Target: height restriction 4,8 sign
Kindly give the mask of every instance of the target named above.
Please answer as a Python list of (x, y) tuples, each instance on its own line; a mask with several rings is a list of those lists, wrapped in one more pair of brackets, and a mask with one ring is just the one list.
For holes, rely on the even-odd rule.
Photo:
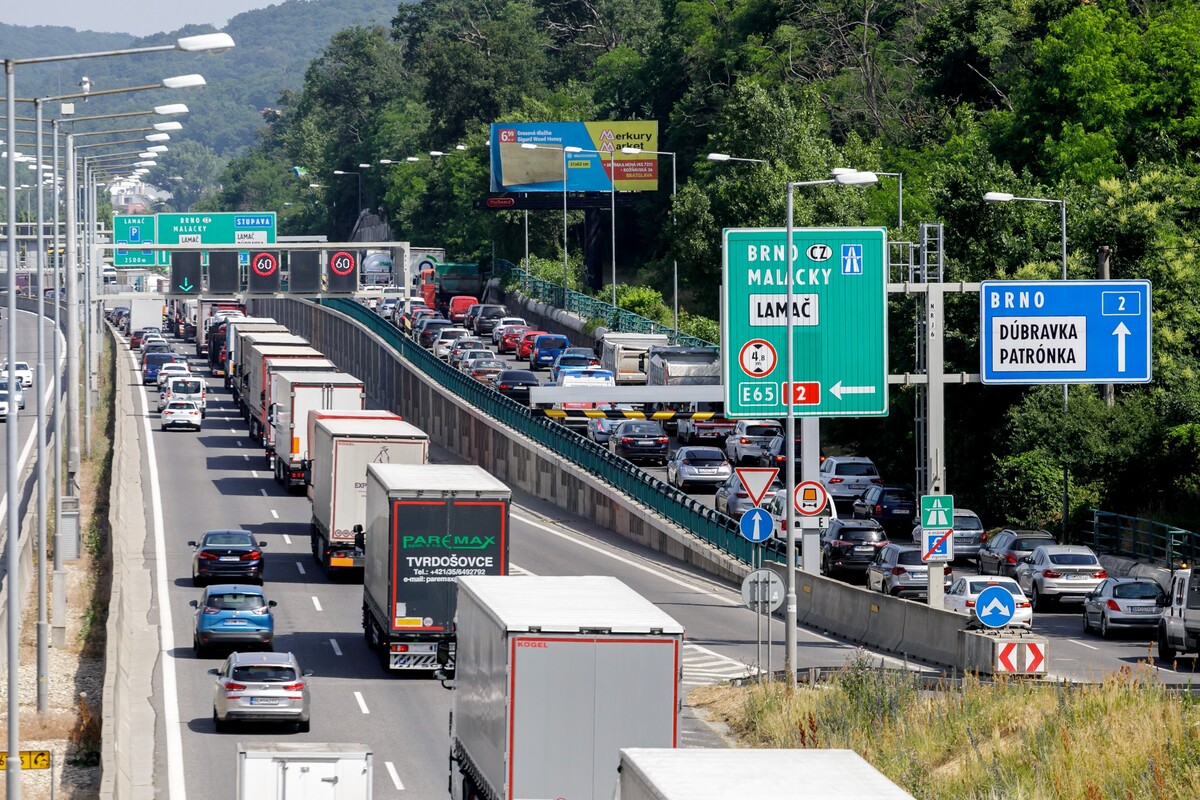
[(799, 228), (792, 230), (793, 292), (792, 318), (794, 387), (786, 386), (788, 257), (785, 245), (786, 229), (727, 229), (724, 233), (722, 303), (722, 357), (726, 415), (733, 418), (786, 416), (789, 397), (798, 416), (880, 416), (888, 414), (887, 385), (886, 230), (882, 228)]

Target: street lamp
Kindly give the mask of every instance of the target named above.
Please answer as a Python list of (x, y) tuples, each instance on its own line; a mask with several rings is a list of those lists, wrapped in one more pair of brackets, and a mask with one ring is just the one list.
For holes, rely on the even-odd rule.
[(361, 172), (352, 171), (334, 170), (332, 174), (341, 176), (350, 175), (354, 175), (357, 177), (358, 185), (358, 204), (357, 209), (361, 214), (362, 204), (361, 197), (362, 195), (361, 191), (362, 185), (361, 176)]
[[(671, 151), (657, 151), (645, 150), (635, 147), (622, 147), (621, 152), (628, 155), (649, 154), (670, 156), (672, 160), (672, 203), (671, 216), (672, 238), (677, 236), (675, 202), (677, 189), (676, 170), (676, 153)], [(673, 257), (673, 326), (675, 337), (675, 343), (678, 343), (679, 329), (679, 293), (677, 257)], [(672, 251), (677, 249), (677, 242), (673, 242)]]
[(706, 159), (709, 161), (721, 163), (731, 161), (764, 164), (769, 162), (764, 159), (742, 158), (733, 156), (723, 153), (713, 152), (707, 154)]
[[(1067, 219), (1065, 199), (1018, 197), (1010, 193), (990, 191), (983, 195), (984, 201), (988, 203), (1027, 202), (1060, 206), (1060, 238), (1061, 280), (1067, 280)], [(1064, 538), (1068, 535), (1069, 497), (1069, 469), (1064, 453), (1063, 466), (1062, 522)], [(1065, 421), (1069, 411), (1069, 384), (1064, 383), (1062, 387), (1063, 393), (1063, 413)]]
[(563, 287), (564, 291), (563, 298), (563, 305), (565, 309), (569, 280), (568, 253), (568, 221), (567, 202), (568, 176), (567, 171), (568, 165), (567, 158), (568, 150), (563, 146), (540, 145), (535, 143), (522, 143), (522, 149), (539, 149), (558, 150), (562, 151), (563, 176), (562, 180), (563, 186), (563, 262), (564, 274)]

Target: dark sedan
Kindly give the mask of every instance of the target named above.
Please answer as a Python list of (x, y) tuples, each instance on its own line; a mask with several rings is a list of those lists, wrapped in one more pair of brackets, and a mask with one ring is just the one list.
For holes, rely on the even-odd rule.
[(192, 563), (192, 581), (194, 586), (202, 586), (215, 579), (225, 583), (235, 582), (235, 579), (263, 583), (263, 554), (261, 548), (266, 547), (266, 542), (256, 541), (249, 531), (237, 529), (223, 529), (206, 531), (199, 541), (189, 541), (188, 545), (194, 548)]
[(536, 376), (528, 370), (503, 370), (494, 379), (495, 388), (502, 394), (524, 404), (529, 404), (530, 387), (541, 385)]
[(665, 464), (669, 456), (669, 440), (664, 430), (657, 422), (642, 420), (628, 420), (621, 423), (612, 433), (609, 438), (609, 449), (616, 455), (621, 456), (633, 462), (644, 461)]

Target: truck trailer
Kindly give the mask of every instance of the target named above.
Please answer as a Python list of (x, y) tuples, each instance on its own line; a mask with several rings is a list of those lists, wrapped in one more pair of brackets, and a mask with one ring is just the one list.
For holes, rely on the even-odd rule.
[(236, 323), (243, 322), (250, 325), (257, 323), (261, 325), (272, 325), (277, 324), (272, 318), (250, 317), (243, 316), (227, 316), (221, 317), (215, 322), (216, 328), (210, 331), (209, 340), (208, 362), (210, 374), (214, 376), (224, 376), (229, 346), (229, 336), (236, 333), (237, 328)]
[(357, 411), (310, 411), (308, 419), (308, 453), (302, 464), (306, 472), (309, 498), (312, 504), (311, 545), (313, 556), (329, 575), (336, 570), (363, 569), (363, 551), (355, 545), (356, 531), (366, 530), (366, 481), (367, 465), (392, 463), (422, 465), (428, 462), (429, 436), (390, 411), (376, 410)]
[(359, 410), (363, 408), (365, 394), (363, 382), (350, 374), (334, 372), (281, 371), (274, 374), (275, 387), (272, 401), (268, 409), (268, 421), (273, 430), (273, 448), (267, 451), (268, 461), (273, 468), (276, 482), (290, 490), (305, 487), (305, 473), (302, 463), (308, 451), (308, 413), (315, 410)]
[(366, 744), (316, 743), (302, 742), (239, 744), (237, 746), (236, 780), (237, 784), (237, 800), (272, 800), (297, 798), (301, 800), (371, 800), (373, 789), (373, 752)]
[(195, 352), (196, 356), (203, 357), (207, 355), (208, 349), (208, 337), (210, 325), (214, 317), (225, 315), (245, 316), (245, 306), (233, 299), (201, 299), (195, 308), (196, 316), (189, 325), (185, 325), (185, 342), (194, 337), (196, 347)]
[[(720, 385), (721, 381), (720, 351), (716, 348), (681, 346), (656, 347), (649, 350), (645, 360), (646, 385), (656, 387)], [(706, 438), (717, 439), (723, 444), (724, 436), (732, 432), (733, 423), (726, 420), (720, 420), (721, 425), (712, 422), (687, 419), (680, 419), (676, 422), (668, 421), (663, 425), (668, 433), (675, 433), (681, 441), (692, 442), (699, 439), (698, 433), (703, 432)], [(648, 413), (669, 410), (689, 412), (693, 410), (693, 403), (674, 403), (664, 399), (650, 402), (644, 410)]]
[(601, 340), (601, 366), (613, 372), (617, 385), (645, 384), (646, 380), (646, 362), (650, 349), (654, 347), (666, 347), (669, 343), (668, 336), (660, 334), (613, 333), (606, 333)]
[(280, 332), (238, 333), (237, 356), (231, 389), (234, 399), (244, 411), (245, 407), (244, 395), (248, 388), (248, 370), (262, 368), (257, 359), (262, 355), (254, 353), (255, 347), (271, 345), (281, 348), (291, 348), (310, 347), (308, 340), (301, 336), (281, 331)]
[(267, 416), (267, 412), (272, 402), (272, 373), (287, 369), (294, 364), (296, 370), (337, 372), (336, 367), (317, 350), (309, 346), (293, 347), (284, 345), (262, 344), (247, 348), (245, 352), (251, 365), (245, 374), (239, 404), (248, 423), (250, 439), (262, 443), (272, 441)]
[(811, 800), (912, 800), (912, 795), (893, 782), (855, 751), (841, 749), (678, 749), (628, 748), (620, 752), (618, 788), (615, 800), (727, 800), (731, 798), (752, 798), (756, 800), (789, 800), (800, 797)]
[(508, 576), (510, 489), (480, 467), (472, 465), (411, 465), (370, 463), (367, 472), (363, 622), (367, 643), (377, 652), (385, 669), (398, 670), (454, 669), (456, 593), (455, 579), (467, 575)]
[(605, 576), (553, 577), (529, 576), (490, 577), (466, 576), (458, 579), (457, 658), (451, 726), (451, 797), (455, 800), (515, 800), (519, 798), (570, 798), (574, 800), (611, 800), (616, 789), (621, 748), (671, 748), (678, 747), (683, 626), (616, 578)]
[(222, 364), (224, 371), (224, 380), (227, 390), (232, 388), (238, 358), (237, 351), (239, 342), (243, 334), (277, 332), (290, 333), (286, 326), (268, 318), (252, 318), (245, 317), (230, 321), (227, 325), (225, 347), (222, 357)]

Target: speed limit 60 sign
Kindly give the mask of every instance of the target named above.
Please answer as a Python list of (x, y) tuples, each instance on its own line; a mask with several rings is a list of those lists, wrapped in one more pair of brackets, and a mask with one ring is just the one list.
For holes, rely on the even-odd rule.
[(330, 293), (352, 293), (358, 290), (358, 265), (359, 261), (356, 252), (340, 250), (328, 254), (326, 274), (326, 291)]
[(278, 253), (272, 252), (251, 252), (247, 286), (248, 293), (272, 294), (280, 291), (281, 282)]

